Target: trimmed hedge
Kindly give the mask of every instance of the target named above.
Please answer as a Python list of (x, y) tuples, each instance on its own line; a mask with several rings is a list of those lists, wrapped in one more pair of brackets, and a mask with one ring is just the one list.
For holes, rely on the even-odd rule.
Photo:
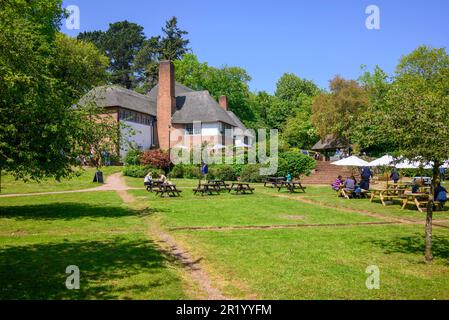
[(133, 165), (129, 166), (125, 166), (123, 170), (123, 175), (125, 176), (137, 178), (142, 178), (142, 179), (150, 172), (152, 172), (153, 176), (153, 177), (157, 177), (159, 175), (163, 173), (161, 170), (147, 166), (137, 165)]

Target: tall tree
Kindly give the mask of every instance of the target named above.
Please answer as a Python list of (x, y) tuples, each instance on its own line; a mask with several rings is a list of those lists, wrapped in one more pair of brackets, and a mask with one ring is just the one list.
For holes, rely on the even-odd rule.
[(141, 49), (145, 40), (145, 36), (143, 32), (143, 27), (137, 24), (125, 21), (109, 24), (109, 29), (105, 32), (100, 31), (86, 32), (79, 34), (78, 39), (90, 41), (94, 43), (98, 47), (104, 51), (109, 58), (110, 62), (109, 70), (111, 75), (110, 79), (112, 83), (121, 85), (129, 89), (133, 88), (135, 81), (135, 74), (134, 61), (136, 56)]
[(392, 153), (397, 150), (396, 141), (396, 137), (392, 136), (388, 130), (384, 130), (383, 125), (383, 114), (388, 111), (388, 107), (386, 99), (391, 88), (391, 78), (381, 69), (377, 65), (372, 73), (366, 70), (366, 66), (363, 66), (364, 74), (358, 79), (362, 86), (367, 90), (369, 102), (356, 123), (351, 138), (352, 142), (356, 143), (364, 150), (373, 155), (382, 155), (386, 153)]
[(184, 37), (188, 35), (188, 32), (180, 29), (178, 26), (178, 21), (176, 17), (172, 17), (170, 20), (166, 21), (165, 27), (162, 30), (162, 36), (156, 36), (146, 40), (136, 59), (136, 71), (142, 75), (139, 84), (141, 91), (146, 91), (150, 89), (158, 83), (158, 71), (159, 61), (166, 60), (176, 61), (182, 59), (190, 50), (189, 46), (190, 41)]
[(163, 34), (160, 43), (160, 60), (169, 60), (173, 61), (183, 59), (181, 58), (191, 50), (188, 47), (190, 41), (184, 38), (189, 32), (182, 30), (178, 27), (178, 22), (176, 17), (172, 17), (171, 19), (167, 21), (165, 26), (162, 30)]
[(366, 89), (361, 86), (357, 81), (344, 79), (337, 75), (330, 83), (330, 93), (322, 93), (315, 98), (312, 107), (312, 122), (316, 127), (321, 138), (325, 138), (328, 135), (332, 135), (337, 139), (343, 139), (350, 142), (353, 131), (359, 120), (360, 116), (368, 104), (368, 95)]
[(76, 158), (79, 154), (75, 147), (81, 142), (76, 139), (81, 119), (72, 107), (82, 93), (90, 88), (88, 81), (93, 85), (101, 84), (101, 65), (105, 60), (98, 51), (81, 43), (69, 40), (57, 33), (63, 16), (62, 1), (56, 0), (40, 0), (34, 1), (18, 0), (2, 2), (0, 13), (0, 90), (0, 161), (0, 167), (10, 172), (18, 178), (27, 179), (39, 179), (45, 177), (60, 178), (72, 174), (72, 165), (76, 165)]
[[(395, 137), (397, 150), (396, 155), (415, 161), (433, 165), (433, 189), (438, 178), (440, 165), (449, 158), (449, 102), (449, 56), (445, 50), (423, 46), (421, 46), (408, 55), (403, 57), (396, 69), (394, 81), (386, 97), (387, 106), (383, 112), (379, 112), (376, 116), (381, 117), (379, 131), (387, 131), (391, 136)], [(433, 260), (432, 248), (433, 190), (428, 204), (425, 232), (425, 258), (428, 263)], [(382, 143), (384, 136), (380, 134), (376, 135)]]

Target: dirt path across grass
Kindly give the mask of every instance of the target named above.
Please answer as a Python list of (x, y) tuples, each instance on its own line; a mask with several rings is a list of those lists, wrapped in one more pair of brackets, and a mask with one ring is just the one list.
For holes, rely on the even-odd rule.
[[(174, 237), (165, 232), (154, 223), (149, 225), (149, 236), (157, 241), (159, 249), (179, 263), (187, 272), (192, 280), (196, 283), (204, 295), (208, 300), (229, 300), (216, 288), (212, 284), (207, 273), (203, 270), (199, 264), (202, 259), (195, 260), (188, 251), (184, 250)], [(126, 183), (121, 175), (121, 174), (110, 175), (106, 185), (96, 189), (96, 191), (116, 191), (125, 204), (129, 204), (135, 202), (137, 199), (126, 191), (134, 189), (126, 186)]]
[(25, 197), (35, 196), (52, 195), (64, 194), (79, 193), (95, 192), (108, 191), (115, 191), (120, 192), (118, 191), (135, 190), (140, 190), (140, 188), (133, 188), (126, 186), (126, 185), (123, 179), (122, 173), (115, 173), (108, 176), (106, 180), (106, 183), (100, 186), (93, 188), (76, 190), (72, 190), (51, 192), (32, 193), (22, 194), (12, 194), (0, 195), (0, 198)]
[(279, 225), (255, 226), (238, 226), (208, 227), (178, 227), (168, 229), (171, 231), (222, 231), (245, 230), (264, 230), (287, 229), (302, 228), (337, 227), (344, 227), (365, 226), (382, 225), (386, 225), (401, 224), (401, 222), (389, 222), (385, 221), (383, 222), (370, 222), (350, 223), (318, 224), (301, 224)]

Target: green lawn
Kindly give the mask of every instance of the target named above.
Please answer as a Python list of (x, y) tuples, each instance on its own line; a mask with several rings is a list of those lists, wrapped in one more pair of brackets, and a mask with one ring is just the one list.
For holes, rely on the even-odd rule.
[[(145, 212), (134, 211), (125, 206), (115, 192), (87, 193), (0, 199), (0, 299), (178, 299), (185, 298), (183, 287), (178, 271), (156, 248), (154, 244), (148, 237), (148, 218)], [(76, 265), (80, 268), (81, 278), (81, 289), (72, 291), (65, 288), (66, 267), (70, 265)]]
[[(430, 266), (423, 264), (423, 229), (416, 226), (399, 226), (370, 226), (339, 228), (313, 228), (272, 230), (216, 231), (176, 232), (176, 237), (189, 246), (197, 256), (203, 258), (206, 268), (224, 283), (222, 290), (227, 294), (238, 297), (245, 297), (248, 291), (256, 294), (259, 299), (449, 299), (449, 237), (447, 231), (436, 230), (434, 236), (436, 261)], [(367, 267), (375, 264), (380, 270), (380, 290), (367, 290), (365, 283), (368, 276), (365, 272)]]
[[(99, 185), (92, 182), (95, 174), (96, 169), (92, 168), (84, 170), (79, 170), (77, 175), (70, 179), (63, 179), (59, 182), (53, 179), (46, 179), (41, 182), (31, 182), (16, 181), (12, 175), (5, 175), (4, 172), (1, 178), (1, 191), (0, 195), (9, 194), (19, 194), (34, 193), (51, 192), (60, 191), (77, 190), (93, 188)], [(113, 173), (120, 172), (123, 168), (111, 166), (113, 167), (105, 167), (101, 169), (104, 174), (104, 178)]]
[[(423, 263), (423, 239), (424, 227), (420, 225), (364, 225), (385, 221), (362, 214), (368, 212), (389, 217), (403, 217), (424, 222), (424, 215), (413, 209), (401, 210), (398, 204), (385, 207), (367, 200), (339, 200), (329, 187), (308, 187), (306, 194), (298, 193), (292, 195), (255, 184), (256, 194), (239, 196), (224, 192), (217, 196), (194, 196), (192, 190), (198, 180), (172, 180), (182, 191), (182, 198), (161, 198), (143, 190), (142, 179), (126, 178), (128, 185), (142, 189), (128, 191), (137, 199), (135, 203), (125, 206), (115, 192), (98, 192), (12, 198), (0, 198), (0, 299), (179, 299), (199, 296), (183, 271), (160, 251), (152, 241), (153, 235), (149, 233), (149, 226), (157, 225), (170, 234), (197, 259), (208, 273), (212, 283), (226, 295), (235, 298), (286, 299), (449, 299), (449, 229), (434, 227), (434, 262), (431, 266)], [(81, 291), (72, 291), (65, 289), (65, 268), (69, 265), (78, 265), (81, 271)], [(364, 284), (368, 276), (365, 271), (371, 264), (380, 268), (380, 290), (368, 290)], [(448, 219), (439, 224), (449, 227), (449, 212), (435, 213), (435, 219)], [(72, 184), (90, 183), (91, 176), (86, 173), (86, 181), (82, 179)], [(279, 227), (297, 225), (292, 228), (273, 229), (264, 227)], [(213, 230), (209, 227), (222, 227)]]
[[(180, 227), (273, 226), (293, 224), (349, 224), (361, 222), (377, 222), (381, 220), (365, 216), (360, 213), (343, 211), (347, 209), (376, 213), (386, 216), (411, 218), (417, 221), (424, 221), (424, 215), (411, 208), (401, 211), (399, 205), (384, 207), (378, 203), (371, 203), (367, 200), (350, 200), (340, 199), (327, 187), (308, 187), (306, 194), (291, 194), (256, 185), (255, 195), (241, 196), (225, 194), (208, 197), (194, 196), (186, 185), (182, 198), (160, 198), (144, 191), (131, 191), (141, 203), (149, 203), (153, 212), (152, 219), (174, 235), (182, 244), (203, 259), (202, 263), (225, 294), (236, 298), (256, 297), (262, 299), (449, 299), (449, 237), (446, 229), (435, 228), (434, 237), (435, 262), (430, 266), (423, 264), (423, 225), (385, 225), (325, 227), (312, 227), (292, 229), (232, 230), (176, 230)], [(381, 274), (381, 290), (367, 290), (365, 283), (367, 276), (365, 269), (371, 265), (379, 266)], [(323, 205), (303, 203), (295, 198), (317, 201)], [(448, 212), (436, 213), (436, 218), (448, 218)]]

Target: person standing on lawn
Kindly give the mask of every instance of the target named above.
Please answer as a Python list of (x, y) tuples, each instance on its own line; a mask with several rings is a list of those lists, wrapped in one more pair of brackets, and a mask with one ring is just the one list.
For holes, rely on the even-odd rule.
[(360, 187), (362, 190), (367, 190), (367, 192), (370, 188), (370, 180), (373, 175), (369, 167), (364, 167), (362, 170), (361, 174), (361, 178)]

